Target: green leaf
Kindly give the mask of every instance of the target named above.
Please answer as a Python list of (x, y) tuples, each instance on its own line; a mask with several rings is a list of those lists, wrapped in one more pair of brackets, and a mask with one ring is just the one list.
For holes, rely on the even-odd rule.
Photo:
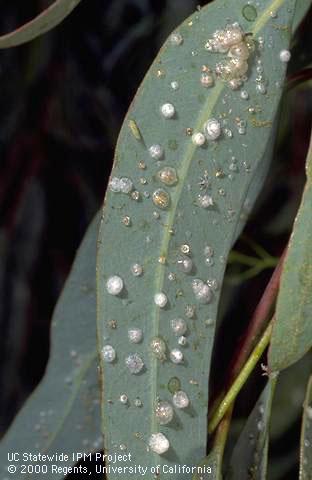
[(312, 476), (312, 413), (312, 376), (311, 376), (308, 383), (303, 412), (302, 425), (300, 447), (300, 467), (299, 480), (311, 480)]
[[(279, 443), (284, 435), (294, 426), (301, 416), (302, 410), (302, 406), (304, 399), (306, 386), (312, 369), (312, 356), (308, 354), (304, 356), (301, 360), (297, 362), (285, 370), (282, 371), (279, 375), (274, 397), (272, 409), (272, 416), (270, 432), (270, 438), (272, 442)], [(295, 393), (289, 394), (289, 385), (295, 385)]]
[[(273, 125), (278, 107), (285, 74), (285, 65), (279, 60), (279, 51), (289, 46), (292, 14), (295, 2), (275, 0), (251, 12), (247, 1), (228, 2), (218, 0), (192, 15), (177, 29), (184, 41), (179, 45), (173, 45), (170, 37), (161, 49), (136, 96), (123, 125), (117, 146), (112, 177), (129, 177), (138, 193), (126, 194), (109, 191), (106, 198), (100, 233), (97, 269), (99, 350), (108, 344), (116, 350), (116, 360), (110, 364), (101, 359), (103, 389), (102, 420), (106, 452), (112, 453), (127, 448), (132, 455), (132, 463), (147, 466), (149, 479), (153, 478), (152, 470), (158, 466), (162, 474), (165, 464), (174, 467), (178, 464), (196, 465), (206, 454), (208, 389), (210, 360), (214, 339), (214, 327), (227, 256), (237, 234), (248, 191), (259, 190), (251, 185), (258, 180), (260, 166), (269, 149)], [(249, 32), (254, 40), (265, 39), (265, 47), (256, 49), (249, 59), (248, 79), (243, 88), (249, 95), (248, 101), (242, 98), (240, 90), (231, 90), (226, 83), (217, 79), (213, 88), (204, 88), (200, 82), (202, 66), (207, 65), (214, 71), (216, 63), (228, 61), (226, 54), (208, 52), (203, 46), (216, 30), (224, 28), (227, 18), (240, 24), (244, 32)], [(172, 378), (177, 378), (181, 389), (189, 395), (190, 405), (185, 411), (174, 407), (174, 420), (166, 426), (159, 425), (154, 412), (158, 400), (172, 402)], [(209, 141), (204, 147), (196, 147), (187, 133), (202, 131), (204, 122), (214, 117), (233, 133), (231, 138), (226, 132), (214, 142)], [(194, 294), (192, 284), (193, 279), (211, 280), (214, 288), (210, 304), (202, 304)], [(170, 442), (170, 449), (162, 456), (147, 450), (150, 435), (161, 432)], [(182, 317), (187, 323), (187, 345), (181, 348), (171, 329), (171, 320)], [(162, 185), (156, 172), (166, 166), (177, 169), (178, 182), (172, 186)], [(138, 353), (146, 365), (139, 375), (131, 375), (125, 364), (126, 357)], [(184, 245), (189, 245), (193, 269), (189, 274), (181, 272), (177, 263)], [(198, 184), (205, 181), (206, 171), (210, 184), (207, 190), (215, 204), (208, 209), (199, 207), (198, 195), (205, 193)], [(115, 274), (123, 279), (124, 288), (118, 296), (108, 295), (107, 279)], [(155, 337), (163, 339), (166, 345), (166, 361), (160, 361), (149, 346)], [(257, 88), (257, 60), (262, 64), (268, 92), (262, 95)], [(141, 327), (145, 339), (138, 345), (128, 342), (128, 328)], [(167, 102), (173, 103), (176, 111), (174, 118), (166, 119), (160, 113), (160, 106)], [(148, 148), (159, 143), (164, 149), (164, 158), (158, 161), (150, 157)], [(171, 361), (169, 352), (175, 348), (183, 350), (185, 362), (178, 366)], [(165, 309), (154, 304), (154, 294), (164, 292), (169, 300)], [(162, 187), (170, 197), (168, 209), (159, 209), (160, 200), (166, 205), (166, 194), (157, 196), (153, 205), (153, 193)], [(189, 478), (189, 474), (174, 470), (170, 472), (171, 480)], [(143, 276), (131, 275), (131, 266), (137, 263), (143, 267)], [(205, 246), (212, 246), (215, 255), (205, 262)], [(195, 305), (194, 318), (187, 318), (186, 312), (187, 305)], [(246, 122), (246, 134), (237, 124), (237, 117)], [(121, 394), (128, 396), (127, 405), (120, 402)], [(107, 478), (114, 480), (117, 476), (112, 469)], [(123, 478), (127, 480), (132, 475), (125, 470)], [(113, 189), (120, 188), (120, 184), (114, 180)], [(278, 13), (276, 20), (271, 15), (272, 10)], [(137, 408), (137, 396), (143, 405)]]
[(192, 480), (222, 480), (222, 467), (223, 453), (223, 449), (220, 450), (218, 447), (214, 447), (207, 457), (197, 466), (197, 472), (192, 476)]
[(267, 476), (268, 444), (269, 440), (269, 428), (271, 413), (271, 409), (276, 380), (270, 379), (269, 380), (249, 417), (245, 426), (234, 448), (230, 461), (228, 473), (225, 480), (238, 480), (250, 478), (254, 480), (265, 480)]
[(277, 303), (275, 320), (269, 352), (268, 363), (271, 371), (278, 371), (286, 368), (300, 359), (312, 347), (312, 324), (311, 320), (312, 298), (311, 294), (312, 288), (312, 264), (311, 255), (312, 233), (312, 142), (310, 145), (306, 167), (307, 179), (300, 207), (295, 221), (281, 278), (281, 283)]
[(311, 0), (297, 0), (293, 22), (293, 33), (297, 29), (311, 6)]
[[(78, 252), (73, 267), (54, 312), (52, 322), (51, 354), (46, 373), (42, 381), (21, 410), (1, 442), (0, 454), (1, 478), (7, 476), (8, 452), (18, 452), (20, 456), (19, 466), (22, 462), (22, 455), (25, 452), (50, 454), (61, 453), (70, 455), (74, 452), (93, 451), (101, 446), (102, 439), (100, 430), (99, 395), (95, 333), (95, 264), (96, 242), (99, 214), (93, 221)], [(76, 462), (70, 457), (69, 461), (62, 463), (55, 460), (48, 462), (34, 462), (40, 464), (57, 464), (68, 467)], [(65, 473), (54, 473), (49, 469), (43, 478), (50, 479), (64, 478)], [(21, 475), (28, 479), (39, 478), (37, 473)]]
[(3, 49), (17, 46), (26, 43), (47, 32), (56, 26), (64, 20), (82, 0), (56, 0), (54, 3), (33, 19), (12, 32), (4, 35), (0, 36), (0, 49)]

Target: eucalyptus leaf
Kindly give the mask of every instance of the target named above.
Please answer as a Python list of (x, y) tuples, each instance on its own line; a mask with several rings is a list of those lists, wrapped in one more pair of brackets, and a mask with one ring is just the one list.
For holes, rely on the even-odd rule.
[(73, 10), (80, 2), (82, 0), (56, 0), (56, 1), (33, 19), (12, 32), (0, 36), (0, 49), (3, 49), (17, 46), (26, 43), (47, 32), (63, 21)]
[[(95, 321), (96, 316), (95, 287), (95, 260), (97, 232), (99, 223), (99, 215), (96, 216), (88, 230), (76, 257), (72, 270), (53, 314), (51, 332), (51, 353), (46, 373), (42, 381), (27, 401), (0, 443), (0, 452), (1, 478), (7, 477), (8, 457), (8, 452), (15, 452), (20, 454), (18, 465), (24, 464), (22, 454), (29, 451), (34, 455), (40, 453), (51, 455), (61, 453), (70, 455), (69, 461), (65, 462), (52, 461), (34, 462), (40, 464), (48, 464), (49, 469), (42, 477), (49, 479), (63, 478), (65, 473), (53, 473), (50, 468), (53, 463), (67, 468), (75, 463), (72, 454), (78, 452), (88, 452), (101, 448), (99, 387), (98, 382)], [(26, 473), (15, 478), (38, 479), (38, 473)]]
[(197, 472), (192, 476), (192, 480), (222, 480), (222, 468), (223, 452), (216, 446), (203, 461), (199, 464), (197, 468)]
[(302, 426), (300, 448), (300, 467), (299, 480), (311, 480), (312, 472), (312, 406), (312, 376), (311, 376), (308, 383), (307, 388), (303, 411)]
[(311, 6), (311, 0), (297, 0), (293, 22), (293, 32), (297, 29)]
[[(272, 410), (272, 416), (270, 432), (270, 441), (279, 444), (282, 440), (283, 436), (294, 427), (301, 416), (302, 412), (302, 406), (304, 401), (306, 385), (312, 370), (312, 355), (307, 354), (302, 359), (280, 373), (278, 379), (273, 401)], [(290, 386), (292, 387), (290, 392)]]
[(300, 207), (294, 225), (283, 269), (277, 302), (275, 320), (269, 352), (268, 363), (271, 371), (278, 371), (286, 368), (300, 359), (312, 347), (312, 324), (311, 320), (312, 298), (311, 294), (312, 288), (312, 266), (311, 255), (312, 233), (312, 143), (311, 141), (306, 165), (307, 179)]
[[(100, 231), (97, 270), (98, 312), (98, 334), (103, 386), (102, 429), (105, 434), (105, 452), (112, 453), (127, 449), (132, 456), (132, 463), (147, 467), (146, 478), (153, 479), (155, 469), (162, 475), (169, 472), (171, 480), (189, 478), (191, 474), (179, 470), (179, 465), (197, 465), (205, 455), (207, 428), (208, 381), (220, 292), (228, 253), (237, 234), (246, 198), (255, 187), (261, 163), (270, 149), (272, 129), (279, 104), (286, 66), (280, 59), (280, 51), (288, 48), (295, 1), (274, 0), (256, 8), (242, 1), (232, 2), (217, 0), (190, 16), (165, 43), (146, 76), (125, 119), (118, 141), (112, 177), (106, 197)], [(204, 45), (216, 30), (225, 28), (227, 23), (238, 22), (245, 33), (256, 42), (256, 49), (248, 58), (248, 78), (241, 89), (233, 90), (213, 74), (215, 85), (206, 89), (201, 74), (214, 73), (217, 63), (229, 61), (227, 54), (208, 52)], [(173, 421), (161, 426), (155, 411), (159, 401), (173, 403), (173, 392), (179, 388), (189, 396), (189, 408), (181, 409), (174, 406)], [(193, 142), (191, 133), (203, 132), (204, 124), (210, 119), (217, 119), (222, 128), (222, 136), (199, 147)], [(171, 320), (183, 318), (187, 324), (186, 340), (178, 340), (171, 327)], [(128, 329), (138, 328), (143, 331), (143, 341), (137, 344), (129, 343)], [(108, 480), (115, 480), (118, 476), (108, 463)], [(259, 86), (259, 65), (263, 70), (264, 83)], [(125, 469), (122, 476), (125, 480), (131, 477), (131, 472)], [(176, 347), (183, 353), (183, 363), (177, 364), (181, 356)]]
[(269, 379), (267, 384), (249, 417), (245, 426), (234, 448), (230, 461), (226, 480), (238, 480), (250, 478), (254, 480), (265, 480), (267, 476), (268, 449), (269, 435), (269, 428), (271, 413), (271, 409), (276, 380)]

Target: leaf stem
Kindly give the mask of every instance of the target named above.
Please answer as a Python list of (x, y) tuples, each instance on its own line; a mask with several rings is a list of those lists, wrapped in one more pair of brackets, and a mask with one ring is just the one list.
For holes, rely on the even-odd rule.
[(237, 377), (221, 402), (208, 427), (208, 433), (212, 434), (226, 413), (232, 405), (238, 394), (245, 383), (258, 362), (269, 343), (271, 336), (273, 325), (273, 320), (272, 318), (269, 324), (261, 338), (246, 363)]
[(283, 265), (287, 250), (287, 245), (274, 271), (270, 280), (266, 287), (264, 292), (258, 304), (247, 329), (245, 336), (242, 342), (238, 347), (232, 363), (232, 368), (229, 374), (229, 378), (228, 383), (231, 383), (238, 374), (242, 368), (255, 345), (259, 336), (262, 332), (271, 313), (272, 308), (276, 299), (278, 293), (280, 280), (283, 268)]
[(222, 461), (222, 459), (227, 439), (231, 421), (234, 404), (234, 401), (229, 407), (224, 416), (220, 422), (217, 428), (216, 435), (215, 434), (213, 449), (218, 451), (218, 455), (220, 456)]

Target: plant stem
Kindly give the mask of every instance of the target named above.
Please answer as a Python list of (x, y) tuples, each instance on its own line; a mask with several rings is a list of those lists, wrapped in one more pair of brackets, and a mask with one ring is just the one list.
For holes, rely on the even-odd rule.
[(238, 394), (261, 357), (264, 351), (268, 345), (270, 340), (273, 326), (273, 318), (269, 324), (261, 338), (246, 363), (221, 402), (209, 425), (208, 430), (209, 434), (213, 433), (216, 428), (226, 413), (232, 405)]
[(214, 449), (218, 451), (218, 455), (221, 457), (221, 461), (222, 459), (229, 431), (234, 403), (232, 403), (229, 407), (224, 416), (220, 422), (217, 428), (216, 434), (214, 439), (213, 448)]
[(238, 345), (237, 349), (234, 354), (224, 388), (214, 400), (210, 409), (210, 419), (214, 415), (225, 393), (243, 367), (265, 327), (278, 293), (280, 279), (282, 271), (283, 265), (287, 250), (287, 247), (286, 247), (260, 300), (253, 315), (243, 339)]
[(233, 379), (236, 378), (245, 363), (264, 328), (271, 312), (272, 307), (276, 299), (278, 293), (281, 274), (282, 273), (283, 265), (287, 250), (287, 247), (286, 247), (261, 298), (258, 304), (247, 329), (244, 339), (234, 355), (233, 365), (228, 378), (229, 378), (228, 383), (232, 383)]

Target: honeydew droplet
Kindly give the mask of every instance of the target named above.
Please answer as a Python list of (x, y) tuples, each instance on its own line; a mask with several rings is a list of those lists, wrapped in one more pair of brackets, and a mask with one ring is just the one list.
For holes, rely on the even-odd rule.
[(187, 395), (184, 391), (178, 390), (180, 391), (175, 392), (173, 396), (173, 403), (177, 408), (182, 409), (187, 408), (189, 405), (189, 399)]
[(286, 49), (280, 51), (279, 56), (281, 62), (286, 63), (290, 61), (291, 55), (290, 51)]
[(170, 446), (170, 444), (167, 438), (164, 434), (160, 433), (155, 433), (150, 436), (148, 444), (150, 449), (155, 453), (159, 455), (161, 455), (165, 453), (169, 450)]
[(128, 338), (130, 343), (132, 343), (136, 344), (141, 342), (143, 337), (143, 333), (141, 329), (139, 328), (132, 328), (128, 330)]
[(197, 300), (201, 303), (206, 304), (210, 302), (212, 298), (212, 292), (209, 286), (201, 280), (199, 279), (195, 279), (192, 281), (192, 285), (193, 291)]
[(243, 15), (246, 20), (252, 22), (256, 20), (257, 16), (257, 11), (255, 7), (252, 5), (248, 4), (243, 7), (242, 12)]
[(215, 140), (220, 137), (221, 133), (221, 126), (220, 122), (216, 119), (214, 118), (210, 118), (204, 125), (204, 131), (207, 139), (210, 140)]
[(167, 305), (168, 299), (166, 294), (162, 292), (161, 292), (154, 294), (154, 302), (158, 307), (163, 308)]
[(150, 345), (151, 350), (154, 354), (159, 360), (164, 361), (166, 358), (166, 344), (164, 340), (162, 338), (158, 337), (155, 337), (151, 340)]
[(157, 403), (155, 410), (155, 414), (156, 418), (160, 425), (166, 425), (172, 421), (174, 412), (172, 407), (169, 402), (163, 401), (161, 401)]
[(192, 134), (192, 141), (194, 145), (199, 146), (203, 146), (205, 144), (206, 140), (206, 138), (204, 134), (200, 132), (199, 132)]
[(170, 204), (170, 196), (165, 190), (161, 189), (157, 189), (153, 194), (152, 198), (154, 205), (162, 209), (167, 209)]
[(178, 32), (175, 32), (171, 34), (170, 39), (171, 44), (175, 46), (179, 46), (183, 43), (183, 39), (182, 35)]
[(159, 171), (157, 175), (160, 181), (166, 185), (168, 186), (172, 186), (176, 184), (178, 180), (177, 173), (174, 167), (164, 167)]
[(193, 262), (191, 258), (186, 256), (180, 256), (177, 261), (177, 264), (180, 270), (184, 273), (190, 273), (192, 270), (193, 266)]
[(170, 353), (170, 358), (173, 363), (177, 364), (181, 364), (183, 361), (183, 353), (178, 349), (172, 349)]
[(108, 363), (112, 363), (116, 358), (116, 352), (114, 348), (110, 345), (104, 345), (101, 351), (102, 355), (104, 361)]
[(122, 278), (116, 275), (112, 275), (114, 276), (109, 277), (106, 283), (106, 288), (108, 293), (115, 296), (120, 294), (122, 291), (124, 286)]
[(158, 144), (153, 144), (153, 145), (149, 147), (149, 153), (152, 158), (156, 160), (160, 160), (163, 156), (164, 154), (164, 150), (162, 146)]
[(160, 111), (163, 117), (167, 119), (170, 119), (174, 117), (175, 113), (175, 108), (173, 104), (169, 103), (165, 103), (160, 107)]
[(137, 374), (141, 372), (144, 366), (144, 363), (141, 357), (138, 353), (135, 353), (128, 355), (125, 360), (125, 363), (129, 370), (131, 374)]
[(177, 319), (172, 319), (171, 322), (171, 327), (175, 335), (178, 336), (183, 335), (187, 330), (187, 325), (184, 319), (179, 318)]

